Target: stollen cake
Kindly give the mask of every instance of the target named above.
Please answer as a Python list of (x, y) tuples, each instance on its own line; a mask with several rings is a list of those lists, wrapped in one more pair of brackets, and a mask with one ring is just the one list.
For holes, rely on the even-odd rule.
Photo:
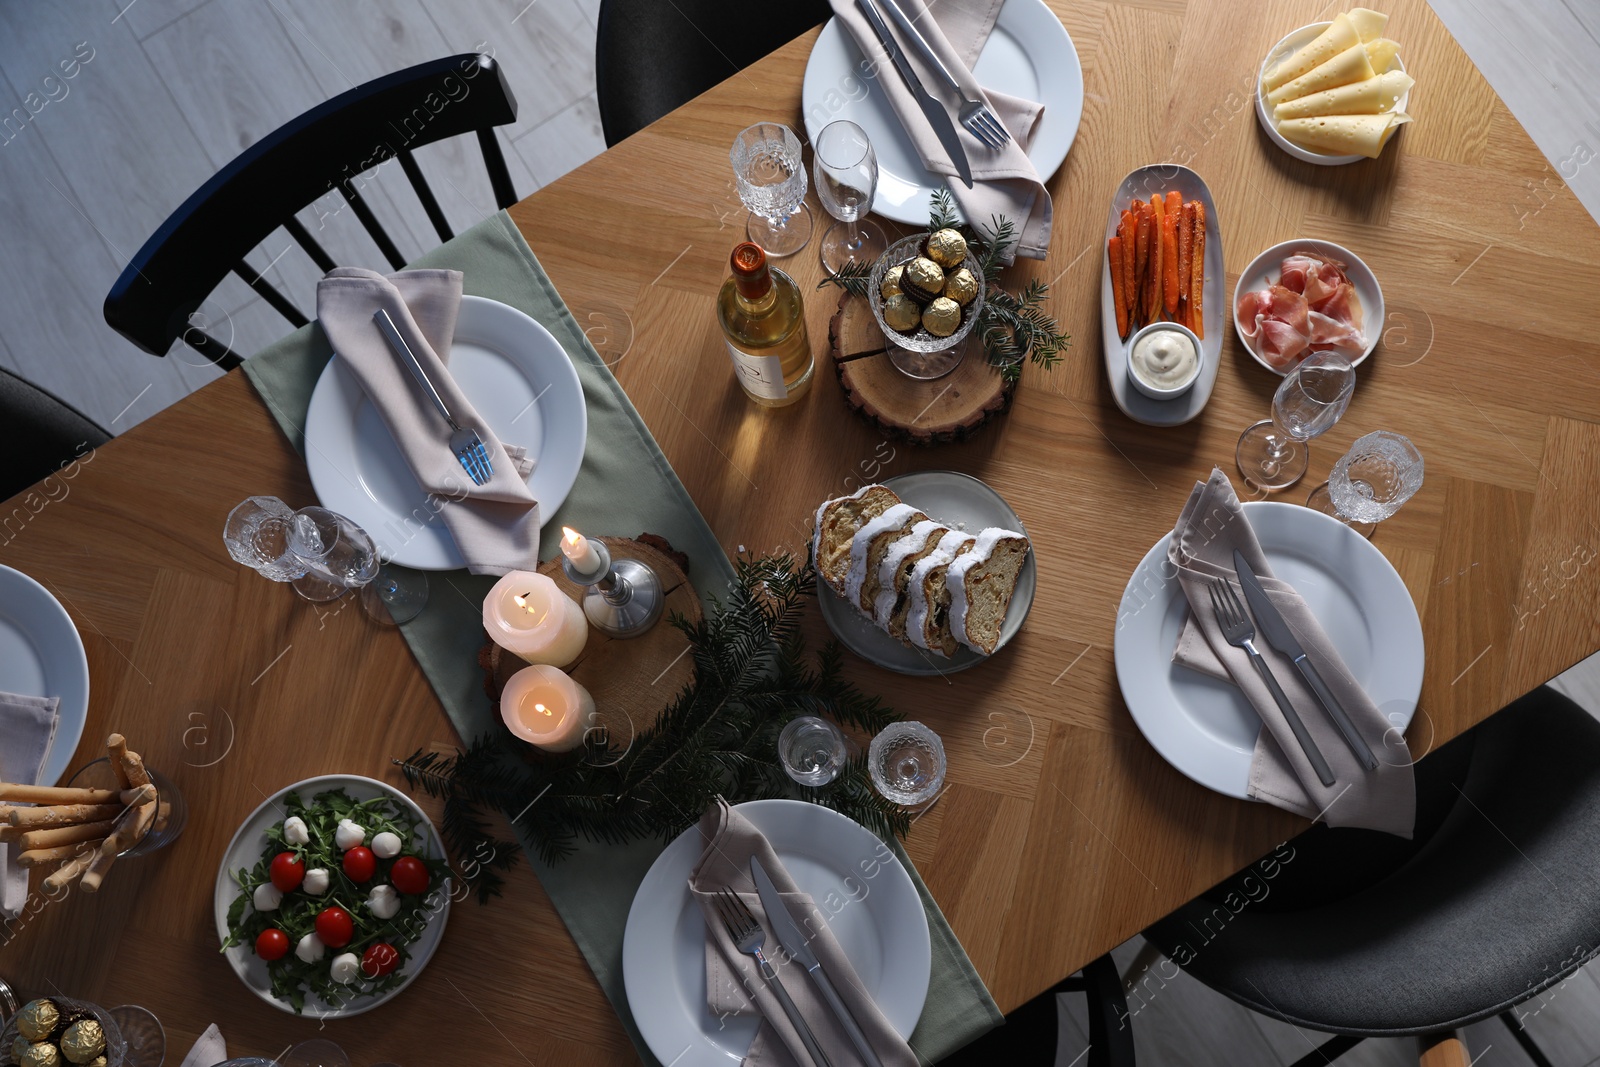
[(900, 503), (894, 505), (862, 526), (852, 539), (845, 583), (845, 598), (863, 611), (870, 612), (877, 592), (877, 570), (888, 547), (908, 529), (920, 522), (927, 520), (927, 516), (910, 505)]
[(885, 486), (873, 484), (866, 486), (852, 494), (826, 501), (817, 510), (812, 545), (813, 562), (820, 577), (840, 595), (844, 595), (844, 585), (850, 559), (850, 549), (855, 533), (866, 523), (900, 502), (898, 496)]
[(949, 599), (949, 631), (960, 644), (986, 655), (994, 651), (1020, 571), (1027, 558), (1029, 543), (1023, 534), (998, 528), (988, 528), (978, 533), (973, 547), (950, 564), (943, 579)]
[(946, 657), (953, 656), (957, 650), (957, 643), (949, 628), (949, 596), (945, 581), (946, 570), (958, 557), (972, 549), (976, 540), (961, 530), (949, 530), (941, 539), (937, 547), (914, 567), (908, 581), (908, 606), (905, 621), (905, 635), (915, 647), (940, 653)]
[[(879, 565), (877, 589), (873, 603), (872, 615), (876, 624), (898, 639), (904, 640), (904, 619), (906, 607), (906, 588), (912, 568), (924, 557), (933, 551), (949, 528), (931, 519), (918, 523), (888, 547)], [(899, 624), (899, 633), (893, 627), (896, 620)]]

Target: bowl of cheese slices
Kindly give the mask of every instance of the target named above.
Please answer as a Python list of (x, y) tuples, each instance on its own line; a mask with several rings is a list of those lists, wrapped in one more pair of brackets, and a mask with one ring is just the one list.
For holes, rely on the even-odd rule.
[(1256, 99), (1257, 117), (1270, 139), (1292, 157), (1318, 165), (1340, 165), (1378, 156), (1398, 128), (1412, 119), (1404, 110), (1414, 80), (1405, 73), (1397, 42), (1383, 36), (1389, 16), (1366, 8), (1356, 8), (1329, 21), (1310, 24), (1290, 33), (1269, 51), (1259, 72)]

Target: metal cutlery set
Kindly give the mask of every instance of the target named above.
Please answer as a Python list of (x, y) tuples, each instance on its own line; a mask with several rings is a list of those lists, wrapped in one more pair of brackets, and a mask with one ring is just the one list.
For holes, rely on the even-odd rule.
[(387, 312), (381, 309), (374, 314), (373, 319), (395, 356), (409, 371), (425, 395), (437, 409), (452, 430), (448, 446), (476, 486), (487, 484), (494, 471), (486, 447), (477, 432), (458, 423), (424, 369), (421, 363), (397, 329)]

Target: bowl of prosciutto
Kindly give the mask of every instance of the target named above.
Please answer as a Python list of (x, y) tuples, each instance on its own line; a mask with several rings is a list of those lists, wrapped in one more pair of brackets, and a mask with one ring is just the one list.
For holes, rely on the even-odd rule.
[(1371, 354), (1381, 336), (1385, 313), (1382, 291), (1372, 271), (1354, 253), (1332, 242), (1300, 238), (1275, 245), (1258, 255), (1239, 276), (1233, 300), (1234, 326), (1243, 345), (1262, 366), (1284, 376), (1313, 351), (1339, 350), (1357, 366)]

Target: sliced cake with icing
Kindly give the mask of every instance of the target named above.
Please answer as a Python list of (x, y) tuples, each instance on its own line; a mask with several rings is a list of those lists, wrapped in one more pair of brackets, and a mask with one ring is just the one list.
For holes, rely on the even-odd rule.
[(946, 585), (946, 571), (953, 563), (974, 546), (976, 540), (961, 530), (951, 530), (942, 536), (934, 551), (917, 563), (910, 573), (907, 586), (908, 603), (904, 626), (906, 636), (914, 647), (936, 652), (948, 658), (954, 655), (958, 647), (949, 627), (950, 598)]
[(944, 575), (944, 586), (949, 598), (948, 629), (956, 642), (984, 655), (992, 654), (998, 644), (1007, 610), (1029, 551), (1029, 541), (1023, 534), (998, 528), (988, 528), (979, 533), (972, 548), (949, 565)]
[[(906, 590), (911, 571), (920, 560), (936, 549), (939, 541), (949, 528), (936, 521), (926, 520), (916, 524), (888, 547), (878, 568), (876, 593), (873, 600), (872, 615), (875, 623), (899, 639), (904, 640), (904, 621), (907, 602)], [(899, 631), (894, 630), (896, 621), (899, 625)]]
[(902, 503), (893, 506), (861, 527), (852, 541), (845, 585), (845, 598), (865, 612), (871, 614), (878, 588), (878, 569), (889, 547), (916, 525), (928, 520), (927, 516), (910, 505)]
[(852, 494), (826, 501), (817, 509), (812, 545), (813, 562), (820, 577), (837, 592), (843, 595), (850, 562), (850, 550), (855, 535), (863, 525), (900, 503), (899, 497), (887, 487), (875, 484), (866, 486)]

